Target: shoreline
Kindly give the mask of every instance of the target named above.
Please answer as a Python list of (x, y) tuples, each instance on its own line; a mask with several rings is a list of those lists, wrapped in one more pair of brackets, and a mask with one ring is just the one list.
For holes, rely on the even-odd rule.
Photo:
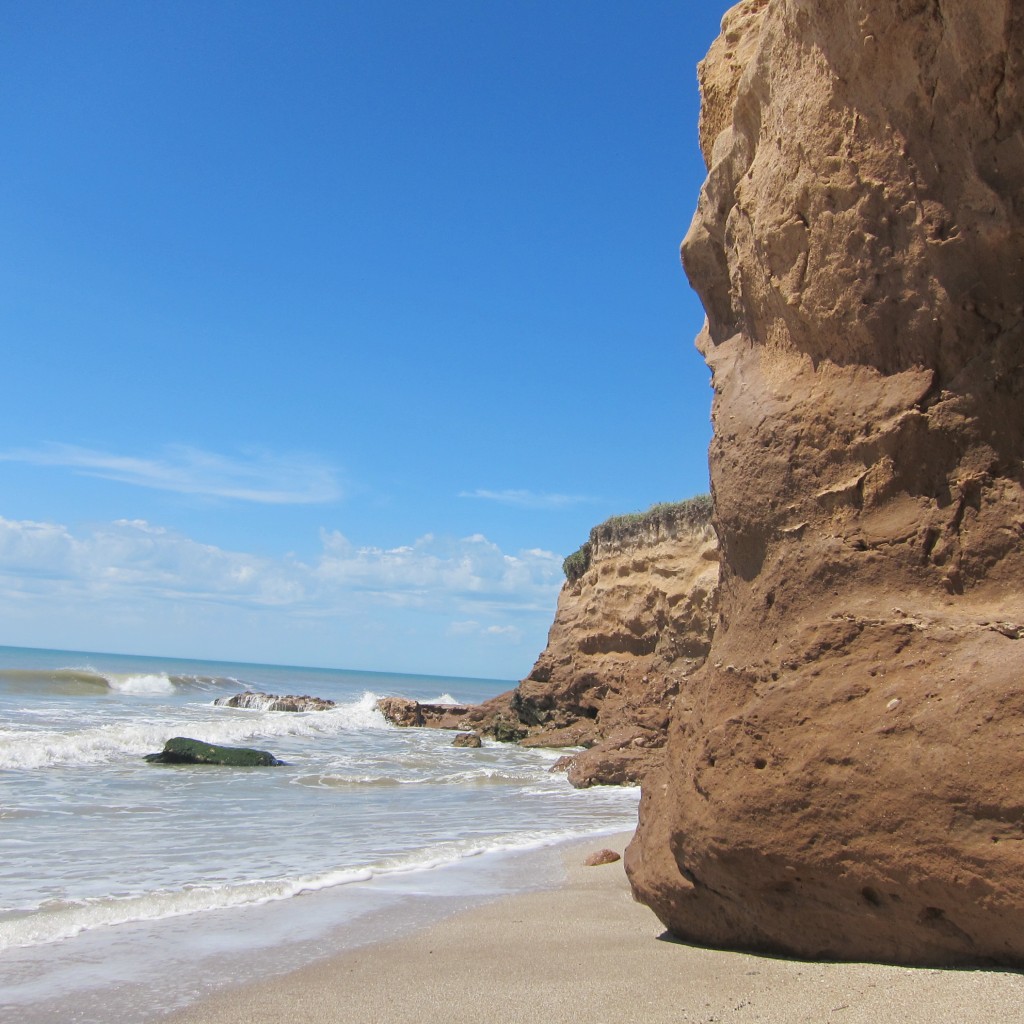
[(967, 1020), (985, 1020), (987, 1024), (1017, 1024), (1024, 1004), (1024, 974), (1002, 971), (894, 967), (862, 963), (815, 963), (704, 949), (666, 939), (659, 921), (649, 909), (634, 902), (620, 861), (597, 867), (582, 866), (586, 855), (605, 846), (622, 853), (631, 832), (571, 842), (564, 850), (565, 878), (559, 886), (500, 897), (398, 938), (342, 952), (272, 979), (236, 986), (157, 1019), (162, 1024), (275, 1024), (286, 1021), (314, 1024), (456, 1024), (587, 1021), (596, 1024), (709, 1024), (713, 1021), (740, 1024), (871, 1024), (886, 1019), (908, 1024), (962, 1024)]

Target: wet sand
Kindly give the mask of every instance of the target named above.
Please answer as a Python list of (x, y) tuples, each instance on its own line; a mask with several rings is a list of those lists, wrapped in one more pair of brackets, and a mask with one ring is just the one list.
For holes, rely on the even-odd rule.
[(621, 852), (630, 836), (624, 835), (572, 846), (566, 853), (567, 876), (561, 888), (508, 897), (452, 917), (406, 938), (349, 952), (275, 979), (229, 990), (164, 1019), (164, 1024), (520, 1024), (720, 1024), (877, 1024), (880, 1020), (900, 1024), (1020, 1024), (1024, 1019), (1024, 973), (919, 969), (862, 964), (820, 964), (708, 950), (666, 940), (655, 915), (632, 900), (621, 862), (595, 867), (582, 866), (586, 854), (606, 845)]

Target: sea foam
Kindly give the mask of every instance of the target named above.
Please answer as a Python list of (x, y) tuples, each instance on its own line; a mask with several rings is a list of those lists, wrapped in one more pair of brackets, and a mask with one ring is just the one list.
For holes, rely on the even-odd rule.
[(166, 674), (147, 674), (145, 675), (111, 675), (106, 677), (109, 689), (125, 694), (148, 695), (168, 694), (174, 692), (176, 686)]
[(167, 721), (124, 722), (69, 731), (44, 729), (8, 730), (0, 733), (0, 769), (37, 769), (52, 766), (88, 765), (120, 760), (159, 750), (171, 736), (191, 736), (209, 743), (230, 745), (277, 737), (311, 737), (336, 735), (346, 731), (387, 727), (383, 717), (376, 709), (377, 695), (367, 692), (358, 700), (326, 711), (300, 715), (286, 712), (239, 712), (234, 709), (217, 709), (218, 713), (202, 719)]
[(174, 890), (161, 890), (137, 894), (67, 901), (49, 900), (32, 909), (10, 913), (0, 919), (0, 950), (59, 942), (90, 930), (141, 921), (153, 921), (250, 905), (258, 905), (391, 875), (431, 871), (482, 855), (533, 849), (558, 843), (584, 834), (574, 830), (522, 832), (485, 839), (470, 839), (448, 842), (363, 866), (343, 866), (291, 878), (255, 879), (220, 885), (190, 885)]

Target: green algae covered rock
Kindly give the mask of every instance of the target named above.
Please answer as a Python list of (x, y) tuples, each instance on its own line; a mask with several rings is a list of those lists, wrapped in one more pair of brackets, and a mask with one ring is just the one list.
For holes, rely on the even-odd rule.
[(239, 767), (276, 766), (286, 764), (269, 752), (250, 748), (223, 746), (185, 737), (175, 737), (168, 740), (161, 752), (146, 755), (145, 760), (150, 763), (218, 765)]

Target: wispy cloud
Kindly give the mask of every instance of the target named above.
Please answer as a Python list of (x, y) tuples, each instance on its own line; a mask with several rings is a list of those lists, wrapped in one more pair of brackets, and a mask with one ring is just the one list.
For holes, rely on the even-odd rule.
[(273, 558), (219, 548), (141, 520), (119, 520), (76, 532), (59, 523), (8, 520), (0, 517), (0, 578), (9, 582), (33, 580), (60, 588), (98, 597), (115, 592), (173, 599), (219, 600), (242, 605), (327, 613), (364, 606), (368, 600), (381, 605), (418, 608), (455, 616), (469, 613), (491, 619), (486, 625), (502, 627), (501, 613), (551, 609), (562, 581), (561, 558), (554, 553), (538, 550), (507, 554), (481, 534), (454, 540), (426, 535), (407, 545), (389, 549), (353, 545), (337, 531), (322, 531), (322, 551), (307, 563), (289, 556)]
[(362, 665), (414, 672), (430, 671), (509, 680), (522, 674), (543, 645), (563, 579), (560, 556), (539, 549), (507, 553), (480, 534), (455, 539), (426, 535), (394, 548), (357, 545), (335, 531), (323, 531), (320, 548), (311, 557), (275, 556), (222, 548), (137, 518), (71, 528), (59, 522), (0, 519), (0, 617), (6, 642), (42, 646), (61, 646), (88, 649), (172, 651), (208, 650), (211, 656), (282, 662)]
[(338, 531), (324, 531), (321, 535), (323, 553), (312, 570), (316, 579), (325, 585), (386, 595), (392, 600), (421, 605), (436, 604), (439, 599), (459, 607), (510, 606), (522, 609), (548, 605), (562, 582), (561, 557), (551, 552), (535, 549), (508, 554), (481, 534), (455, 539), (424, 535), (409, 545), (388, 549), (354, 546)]
[(116, 520), (76, 534), (62, 524), (0, 519), (0, 578), (46, 581), (56, 590), (73, 591), (97, 601), (114, 594), (169, 598), (221, 599), (261, 606), (281, 606), (303, 599), (302, 581), (272, 560), (203, 544), (178, 533), (140, 520)]
[(485, 625), (475, 620), (452, 621), (448, 629), (448, 635), (455, 637), (478, 637), (486, 640), (517, 644), (523, 640), (523, 632), (519, 627), (512, 625)]
[(556, 509), (579, 504), (589, 503), (596, 500), (588, 496), (533, 492), (525, 489), (509, 489), (499, 490), (478, 489), (459, 493), (459, 497), (489, 501), (514, 507), (532, 509)]
[(280, 454), (258, 451), (231, 457), (183, 445), (166, 445), (157, 456), (145, 457), (118, 454), (67, 444), (52, 443), (33, 448), (14, 449), (0, 452), (0, 461), (67, 468), (80, 474), (137, 486), (185, 494), (267, 504), (310, 504), (331, 502), (342, 496), (336, 470), (320, 460), (306, 454)]

